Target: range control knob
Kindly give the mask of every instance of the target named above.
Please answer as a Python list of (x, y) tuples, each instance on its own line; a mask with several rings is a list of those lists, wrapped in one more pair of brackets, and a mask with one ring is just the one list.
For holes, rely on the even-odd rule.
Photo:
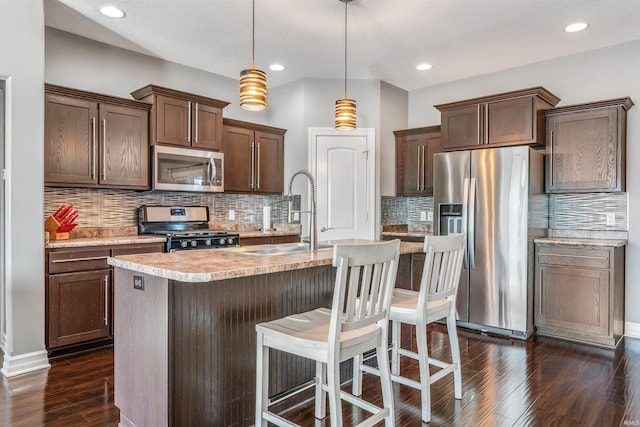
[(205, 246), (211, 246), (212, 242), (211, 239), (205, 239), (204, 242)]
[(180, 245), (182, 248), (186, 248), (188, 246), (188, 242), (186, 241), (182, 241), (181, 240)]
[(191, 247), (195, 247), (197, 246), (197, 242), (196, 240), (192, 240), (190, 243)]
[(228, 238), (227, 240), (227, 244), (229, 245), (233, 245), (234, 243), (234, 239), (232, 238)]

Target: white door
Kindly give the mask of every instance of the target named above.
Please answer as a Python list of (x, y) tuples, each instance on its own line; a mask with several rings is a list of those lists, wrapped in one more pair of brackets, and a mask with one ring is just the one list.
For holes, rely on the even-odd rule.
[(375, 134), (373, 129), (359, 129), (352, 131), (337, 131), (333, 129), (310, 128), (310, 168), (317, 181), (317, 215), (318, 241), (342, 239), (373, 239), (375, 234)]

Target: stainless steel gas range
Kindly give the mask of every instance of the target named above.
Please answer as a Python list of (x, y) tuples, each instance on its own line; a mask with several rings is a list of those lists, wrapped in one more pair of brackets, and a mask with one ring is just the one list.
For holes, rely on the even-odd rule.
[(138, 227), (139, 234), (148, 234), (166, 236), (167, 240), (165, 249), (168, 253), (178, 250), (203, 249), (210, 249), (239, 246), (239, 235), (235, 232), (209, 229), (209, 211), (207, 206), (152, 206), (144, 205), (139, 208)]

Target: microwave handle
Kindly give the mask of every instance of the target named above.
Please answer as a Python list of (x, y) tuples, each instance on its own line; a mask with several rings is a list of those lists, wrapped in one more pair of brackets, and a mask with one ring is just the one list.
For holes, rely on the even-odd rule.
[(211, 158), (210, 157), (209, 162), (207, 168), (207, 173), (209, 184), (209, 185), (213, 185), (214, 183), (214, 168), (213, 159)]

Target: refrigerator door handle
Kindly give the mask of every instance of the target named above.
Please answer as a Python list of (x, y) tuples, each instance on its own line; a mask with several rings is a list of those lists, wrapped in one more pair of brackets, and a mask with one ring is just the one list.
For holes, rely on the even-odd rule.
[(467, 223), (468, 223), (467, 217), (469, 196), (469, 179), (465, 177), (463, 184), (463, 190), (462, 219), (463, 217), (462, 226), (462, 232), (467, 238), (467, 244), (464, 251), (463, 258), (463, 267), (468, 270), (469, 266), (468, 251), (469, 251)]
[(469, 196), (469, 203), (468, 210), (469, 214), (468, 219), (468, 242), (469, 264), (469, 269), (475, 269), (475, 221), (476, 189), (476, 179), (472, 177), (470, 181)]

